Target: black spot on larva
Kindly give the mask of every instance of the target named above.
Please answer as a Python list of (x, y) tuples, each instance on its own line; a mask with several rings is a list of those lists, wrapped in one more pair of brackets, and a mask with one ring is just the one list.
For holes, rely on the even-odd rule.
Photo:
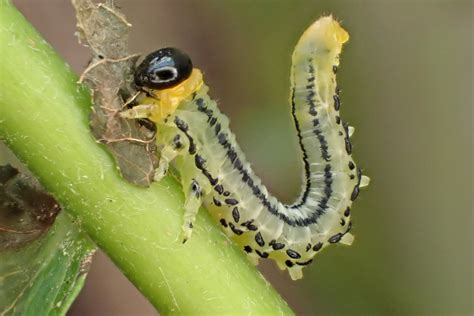
[(336, 95), (339, 95), (341, 90), (340, 89), (338, 86), (336, 86), (335, 91)]
[(240, 219), (240, 214), (237, 207), (234, 207), (232, 211), (232, 215), (235, 222), (238, 223)]
[(234, 167), (239, 170), (243, 168), (243, 166), (241, 160), (238, 158), (237, 158), (234, 163)]
[(328, 242), (332, 243), (336, 243), (339, 242), (343, 235), (342, 233), (339, 233), (333, 236), (328, 239)]
[(238, 200), (232, 198), (228, 198), (224, 200), (226, 201), (225, 202), (226, 204), (231, 206), (236, 205), (239, 203)]
[(335, 110), (338, 111), (339, 111), (340, 107), (340, 100), (338, 95), (336, 93), (334, 96), (333, 94), (334, 106)]
[(247, 221), (241, 224), (241, 226), (245, 227), (250, 231), (256, 231), (258, 228), (253, 224), (253, 220), (248, 220), (250, 221)]
[(173, 145), (175, 149), (180, 149), (184, 146), (183, 145), (181, 141), (179, 133), (178, 135), (177, 133), (173, 139)]
[(350, 141), (349, 132), (349, 126), (346, 121), (345, 123), (344, 121), (343, 126), (346, 135), (345, 138), (345, 142), (346, 152), (349, 154), (353, 153), (352, 152), (352, 145)]
[(217, 121), (217, 118), (213, 117), (212, 117), (209, 122), (209, 123), (212, 127)]
[(292, 265), (294, 265), (292, 261), (288, 260), (285, 261), (286, 266), (290, 268), (294, 266)]
[(251, 253), (252, 252), (252, 248), (248, 245), (245, 245), (247, 246), (243, 246), (245, 247), (243, 248), (246, 253)]
[(206, 160), (201, 156), (197, 154), (196, 156), (195, 154), (195, 165), (200, 169), (201, 169), (205, 168), (205, 164)]
[(349, 137), (346, 136), (345, 138), (345, 142), (346, 152), (350, 155), (352, 152), (352, 145), (350, 141)]
[(214, 197), (213, 196), (213, 201), (215, 205), (219, 207), (222, 206), (222, 203)]
[(254, 224), (250, 224), (245, 227), (249, 228), (247, 229), (251, 231), (256, 231), (258, 229)]
[(188, 131), (188, 127), (187, 123), (183, 121), (183, 120), (178, 117), (177, 118), (176, 116), (174, 121), (176, 125), (180, 130), (184, 132)]
[(353, 190), (353, 191), (351, 195), (351, 201), (353, 201), (358, 197), (359, 191), (359, 187), (360, 186), (356, 185)]
[[(226, 143), (227, 145), (227, 135), (225, 133), (221, 133), (219, 134), (218, 135), (218, 140), (220, 144), (224, 146)], [(220, 126), (219, 123), (218, 125)], [(217, 129), (217, 124), (216, 127)]]
[[(196, 146), (194, 142), (190, 142), (189, 146), (189, 150), (188, 150), (191, 155), (195, 154), (196, 152)], [(192, 140), (192, 138), (189, 139)]]
[(275, 241), (277, 240), (273, 240), (271, 241), (270, 241), (269, 245), (271, 245), (274, 251), (275, 250), (279, 250), (284, 248), (286, 246), (282, 243), (279, 243)]
[(354, 174), (350, 174), (350, 178), (351, 180), (355, 179), (355, 175)]
[(318, 243), (317, 244), (313, 246), (313, 251), (318, 251), (322, 248), (323, 244), (320, 242)]
[(307, 253), (311, 248), (313, 246), (309, 243), (308, 243), (305, 250), (306, 250)]
[(335, 118), (337, 124), (340, 124), (341, 120), (340, 116), (337, 115)]
[(353, 191), (351, 195), (351, 200), (354, 201), (358, 196), (359, 192), (359, 188), (362, 176), (362, 172), (360, 168), (358, 168), (357, 171), (358, 182), (357, 183), (355, 186)]
[(335, 66), (334, 64), (332, 69), (334, 74), (336, 74), (338, 69), (336, 65)]
[(218, 181), (217, 178), (213, 178), (205, 166), (206, 160), (198, 154), (196, 154), (195, 157), (195, 164), (198, 169), (201, 170), (202, 174), (208, 179), (211, 185), (216, 185)]
[(261, 247), (263, 247), (265, 244), (264, 240), (260, 232), (258, 232), (255, 236), (255, 240), (257, 244)]
[(178, 128), (179, 129), (185, 134), (189, 141), (189, 153), (193, 155), (194, 154), (196, 153), (196, 146), (192, 137), (187, 133), (188, 129), (188, 127), (187, 123), (183, 121), (183, 120), (176, 116), (174, 120), (175, 123)]
[(223, 190), (223, 186), (220, 184), (219, 184), (214, 187), (215, 191), (219, 193), (220, 194), (222, 194), (224, 189)]
[(344, 212), (344, 216), (348, 217), (350, 214), (350, 207), (347, 207), (345, 211)]
[(223, 218), (221, 218), (220, 221), (221, 225), (225, 227), (228, 227), (226, 220)]
[(310, 259), (310, 260), (303, 262), (295, 262), (296, 264), (300, 266), (304, 266), (308, 265), (312, 263), (313, 259)]
[(268, 258), (269, 254), (266, 252), (261, 252), (257, 249), (254, 251), (262, 258)]
[(222, 194), (225, 196), (229, 196), (230, 194), (230, 192), (228, 191), (226, 191)]
[(290, 258), (297, 259), (301, 258), (301, 255), (297, 252), (291, 249), (287, 249), (286, 254), (287, 252), (287, 254)]
[(340, 225), (342, 226), (346, 225), (344, 224), (346, 223), (344, 218), (341, 218)]
[(190, 223), (189, 222), (188, 227), (192, 229), (193, 227), (193, 223)]
[(235, 227), (235, 225), (231, 222), (228, 223), (231, 229), (234, 233), (234, 234), (238, 235), (242, 235), (243, 231)]
[(339, 136), (343, 136), (343, 132), (341, 131), (339, 131), (338, 134)]
[(201, 189), (197, 181), (193, 179), (191, 185), (191, 189), (195, 196), (199, 198), (202, 194)]
[(203, 99), (201, 98), (197, 99), (196, 98), (195, 102), (200, 110), (204, 108), (205, 107), (205, 103)]
[(352, 170), (356, 167), (355, 166), (353, 162), (351, 160), (348, 164), (349, 169)]
[(220, 132), (221, 128), (221, 127), (220, 123), (217, 123), (215, 127), (215, 133), (218, 134)]
[(227, 153), (227, 155), (231, 163), (234, 163), (237, 158), (237, 154), (234, 149), (229, 149)]

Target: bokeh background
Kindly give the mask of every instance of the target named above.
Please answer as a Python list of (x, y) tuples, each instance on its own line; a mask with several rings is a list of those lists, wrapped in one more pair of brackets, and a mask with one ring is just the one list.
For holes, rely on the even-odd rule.
[[(288, 0), (284, 1), (216, 0), (124, 0), (116, 1), (133, 25), (130, 43), (131, 51), (146, 53), (160, 47), (175, 46), (187, 50), (204, 73), (213, 97), (219, 100), (221, 110), (231, 117), (231, 126), (254, 168), (275, 195), (288, 202), (296, 196), (300, 188), (301, 162), (288, 106), (290, 56), (298, 38), (305, 28), (321, 15), (331, 13), (341, 20), (352, 37), (344, 50), (338, 79), (342, 92), (342, 116), (357, 128), (353, 140), (355, 159), (372, 179), (371, 186), (362, 192), (353, 209), (355, 243), (350, 247), (331, 247), (308, 268), (302, 281), (293, 282), (270, 262), (260, 266), (262, 272), (299, 315), (469, 315), (473, 314), (472, 233), (473, 124), (473, 1), (450, 1)], [(158, 315), (151, 306), (102, 253), (94, 261), (85, 287), (69, 315)], [(89, 51), (76, 43), (74, 10), (68, 0), (16, 0), (15, 4), (52, 45), (79, 74), (89, 60)]]

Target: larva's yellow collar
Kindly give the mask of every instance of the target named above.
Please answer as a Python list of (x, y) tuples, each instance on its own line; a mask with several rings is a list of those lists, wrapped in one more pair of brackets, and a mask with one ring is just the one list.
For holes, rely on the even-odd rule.
[(159, 90), (153, 90), (149, 91), (151, 95), (140, 100), (140, 105), (151, 105), (152, 107), (148, 109), (148, 114), (147, 118), (155, 122), (160, 122), (168, 116), (174, 113), (180, 103), (194, 93), (200, 89), (203, 84), (203, 77), (202, 73), (198, 68), (194, 68), (189, 78), (185, 80), (176, 86), (167, 89)]

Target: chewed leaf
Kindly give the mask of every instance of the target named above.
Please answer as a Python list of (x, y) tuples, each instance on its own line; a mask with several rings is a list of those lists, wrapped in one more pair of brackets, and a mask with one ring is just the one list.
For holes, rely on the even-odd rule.
[(143, 125), (121, 118), (117, 114), (133, 97), (135, 90), (130, 84), (132, 80), (132, 72), (138, 56), (129, 54), (127, 50), (128, 42), (128, 32), (130, 25), (110, 1), (105, 4), (96, 4), (89, 0), (72, 0), (76, 12), (79, 41), (91, 49), (92, 57), (90, 64), (84, 72), (80, 79), (92, 90), (94, 109), (91, 115), (91, 126), (93, 134), (99, 142), (105, 144), (112, 153), (125, 179), (139, 185), (147, 186), (151, 183), (157, 163), (154, 141), (154, 129), (149, 129), (147, 125)]
[(59, 213), (60, 207), (54, 198), (43, 190), (36, 180), (21, 173), (10, 165), (0, 166), (0, 315), (63, 315), (82, 288), (95, 247), (79, 229), (78, 225), (71, 222), (64, 212)]

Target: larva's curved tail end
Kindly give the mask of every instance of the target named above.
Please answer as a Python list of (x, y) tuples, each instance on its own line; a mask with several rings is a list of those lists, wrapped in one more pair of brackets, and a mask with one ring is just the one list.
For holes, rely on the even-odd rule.
[(341, 53), (342, 45), (349, 40), (349, 33), (330, 15), (328, 16), (324, 16), (320, 18), (309, 27), (305, 31), (298, 42), (295, 51), (304, 51), (309, 52), (321, 49), (326, 49), (330, 51), (333, 51), (337, 54)]

